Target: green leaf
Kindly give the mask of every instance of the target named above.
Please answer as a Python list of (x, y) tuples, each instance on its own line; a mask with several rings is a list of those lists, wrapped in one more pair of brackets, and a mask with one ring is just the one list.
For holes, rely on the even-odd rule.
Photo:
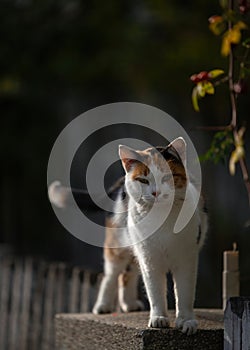
[(207, 152), (199, 157), (200, 161), (204, 162), (205, 161), (210, 161), (214, 163), (214, 164), (218, 164), (220, 162), (226, 164), (226, 159), (228, 158), (232, 151), (234, 144), (233, 136), (231, 131), (230, 130), (226, 130), (224, 131), (220, 131), (214, 134), (214, 136), (210, 145), (210, 147)]
[(205, 96), (207, 94), (214, 94), (215, 90), (214, 87), (212, 83), (208, 81), (201, 81), (193, 88), (192, 95), (192, 103), (195, 111), (199, 111), (198, 99)]
[(204, 82), (199, 82), (197, 85), (197, 93), (199, 97), (204, 97), (206, 93), (206, 91), (204, 86)]
[(242, 45), (248, 49), (250, 49), (250, 38), (245, 39), (242, 43)]
[(213, 79), (216, 78), (221, 75), (224, 74), (224, 71), (220, 69), (215, 69), (210, 71), (209, 72), (208, 74), (209, 78)]
[(214, 87), (212, 83), (208, 81), (204, 81), (206, 82), (203, 82), (203, 86), (205, 93), (210, 94), (214, 94), (215, 92), (215, 91)]
[(192, 94), (192, 101), (193, 107), (195, 111), (199, 112), (200, 108), (199, 110), (198, 100), (198, 96), (199, 98), (198, 93), (197, 87), (196, 85), (193, 89)]
[(218, 20), (216, 20), (213, 22), (209, 24), (209, 28), (212, 32), (214, 35), (218, 36), (225, 32), (227, 28), (226, 23), (223, 19), (222, 17), (218, 16)]

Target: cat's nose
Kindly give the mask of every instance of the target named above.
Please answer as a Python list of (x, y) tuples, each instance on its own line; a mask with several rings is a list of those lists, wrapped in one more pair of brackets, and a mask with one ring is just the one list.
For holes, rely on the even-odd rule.
[(153, 191), (152, 194), (154, 197), (158, 197), (161, 193), (160, 191)]

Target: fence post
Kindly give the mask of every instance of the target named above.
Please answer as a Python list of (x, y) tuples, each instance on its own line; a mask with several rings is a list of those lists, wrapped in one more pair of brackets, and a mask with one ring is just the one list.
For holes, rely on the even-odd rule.
[(224, 350), (250, 350), (250, 297), (232, 297), (228, 300), (224, 316)]
[(223, 300), (223, 308), (225, 311), (227, 300), (231, 297), (235, 297), (240, 295), (240, 286), (239, 259), (239, 251), (237, 251), (237, 247), (235, 242), (233, 245), (233, 250), (229, 251), (224, 251), (223, 256), (223, 296), (222, 294)]

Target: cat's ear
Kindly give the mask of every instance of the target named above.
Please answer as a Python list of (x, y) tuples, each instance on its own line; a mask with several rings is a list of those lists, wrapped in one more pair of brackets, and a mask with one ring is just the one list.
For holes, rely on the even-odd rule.
[(186, 167), (186, 144), (185, 140), (181, 137), (178, 137), (170, 143), (168, 147), (173, 147), (174, 149), (178, 154), (181, 159), (184, 166)]
[(137, 151), (127, 146), (123, 145), (119, 145), (119, 155), (122, 162), (123, 167), (126, 172), (129, 172), (133, 165), (139, 161), (140, 161), (140, 156)]

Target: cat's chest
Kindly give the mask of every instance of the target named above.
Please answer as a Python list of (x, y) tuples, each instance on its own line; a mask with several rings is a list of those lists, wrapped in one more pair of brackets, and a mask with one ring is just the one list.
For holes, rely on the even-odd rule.
[(157, 232), (157, 236), (159, 240), (166, 241), (171, 240), (171, 236), (169, 233), (173, 232), (179, 213), (180, 213), (181, 205), (175, 205), (171, 207), (165, 206), (156, 205), (149, 212), (141, 210), (131, 210), (128, 214), (128, 229), (132, 236), (137, 237), (145, 238), (150, 237)]
[(160, 264), (175, 265), (184, 255), (195, 254), (198, 252), (199, 248), (197, 244), (198, 226), (199, 228), (197, 215), (194, 215), (185, 228), (179, 233), (172, 232), (176, 222), (176, 215), (169, 215), (168, 218), (160, 228), (153, 232), (144, 232), (135, 225), (130, 228), (130, 236), (135, 238), (139, 243), (135, 245), (135, 252), (137, 256), (143, 255), (148, 257), (147, 259), (152, 261), (153, 264), (157, 263), (157, 260)]
[(191, 242), (187, 232), (183, 232), (176, 235), (172, 232), (168, 232), (164, 230), (159, 230), (147, 239), (133, 246), (133, 251), (139, 262), (141, 267), (145, 270), (150, 269), (162, 270), (166, 272), (171, 271), (182, 266), (188, 261), (192, 261), (194, 257), (198, 255), (198, 249), (197, 245)]

